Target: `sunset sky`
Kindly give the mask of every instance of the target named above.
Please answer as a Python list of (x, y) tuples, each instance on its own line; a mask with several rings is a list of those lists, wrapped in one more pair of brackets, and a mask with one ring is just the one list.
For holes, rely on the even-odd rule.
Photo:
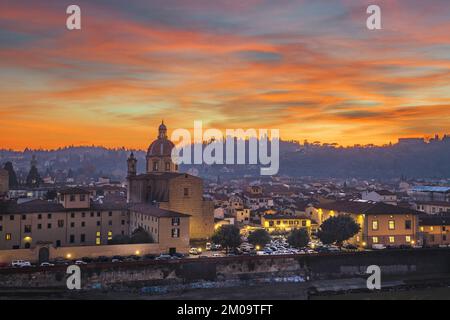
[[(450, 132), (450, 0), (156, 0), (52, 0), (0, 0), (0, 148), (54, 148), (70, 145), (98, 145), (144, 149), (155, 136), (157, 127), (163, 118), (170, 131), (176, 128), (192, 128), (194, 120), (202, 120), (208, 128), (278, 128), (283, 139), (318, 141), (345, 145), (396, 142), (399, 137), (428, 136)], [(66, 7), (71, 4), (80, 5), (82, 12), (82, 31), (66, 30)], [(366, 9), (369, 4), (378, 4), (382, 10), (382, 30), (371, 31), (366, 28)]]

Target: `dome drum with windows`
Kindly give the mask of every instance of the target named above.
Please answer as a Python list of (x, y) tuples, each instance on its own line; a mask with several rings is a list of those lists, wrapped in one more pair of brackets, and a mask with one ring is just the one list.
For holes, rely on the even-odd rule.
[[(178, 166), (172, 162), (171, 154), (172, 150), (175, 146), (167, 137), (167, 128), (162, 120), (158, 130), (158, 135), (157, 139), (152, 142), (149, 147), (147, 152), (146, 159), (146, 169), (147, 173), (153, 173), (176, 172), (178, 171)], [(136, 160), (133, 154), (131, 154), (128, 160), (128, 170), (131, 175), (135, 174), (136, 170)]]

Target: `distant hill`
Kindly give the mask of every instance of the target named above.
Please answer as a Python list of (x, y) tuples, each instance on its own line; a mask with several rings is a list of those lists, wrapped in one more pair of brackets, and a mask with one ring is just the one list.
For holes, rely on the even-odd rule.
[[(417, 141), (406, 141), (402, 143), (382, 147), (372, 146), (339, 147), (333, 145), (301, 144), (294, 142), (280, 141), (280, 169), (279, 174), (291, 176), (299, 176), (349, 178), (397, 178), (403, 176), (410, 178), (450, 178), (450, 139), (446, 138), (442, 140), (433, 140), (428, 143)], [(36, 155), (39, 171), (42, 177), (51, 176), (63, 181), (69, 176), (73, 176), (75, 180), (84, 181), (104, 176), (123, 181), (126, 175), (126, 160), (131, 150), (123, 149), (111, 149), (94, 147), (68, 147), (55, 150), (26, 150), (22, 152), (4, 150), (0, 150), (0, 166), (8, 161), (12, 162), (20, 180), (29, 169), (32, 155)], [(255, 165), (197, 165), (193, 166), (181, 165), (181, 171), (196, 170), (201, 176), (214, 178), (218, 176), (228, 176), (259, 175), (259, 167)], [(138, 170), (143, 173), (145, 166), (145, 151), (133, 150), (138, 159)]]

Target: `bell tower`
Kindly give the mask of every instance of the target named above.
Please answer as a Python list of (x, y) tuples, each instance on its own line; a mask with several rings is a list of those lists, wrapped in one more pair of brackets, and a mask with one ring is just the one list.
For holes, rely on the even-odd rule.
[(131, 152), (131, 153), (127, 160), (127, 164), (128, 168), (127, 172), (127, 176), (135, 176), (137, 172), (137, 160), (135, 157), (133, 152)]

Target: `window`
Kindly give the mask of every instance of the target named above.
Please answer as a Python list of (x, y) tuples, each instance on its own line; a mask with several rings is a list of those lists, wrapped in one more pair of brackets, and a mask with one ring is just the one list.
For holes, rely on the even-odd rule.
[(64, 220), (58, 220), (58, 226), (59, 228), (63, 228), (64, 226)]
[(22, 215), (22, 220), (26, 220), (26, 215)]
[(170, 162), (166, 162), (165, 165), (165, 171), (170, 171)]
[(75, 200), (75, 195), (70, 195), (70, 202), (74, 202)]
[(375, 244), (379, 243), (379, 241), (378, 237), (372, 237), (372, 242)]
[(97, 217), (100, 217), (101, 216), (101, 212), (97, 212)]
[(406, 236), (405, 239), (405, 240), (407, 243), (411, 243), (411, 237), (410, 236)]
[(184, 188), (184, 195), (185, 197), (189, 196), (189, 188)]
[(3, 228), (0, 224), (0, 232), (4, 231), (3, 230)]
[(75, 236), (74, 235), (70, 235), (70, 243), (74, 243), (75, 241)]
[(85, 227), (85, 222), (83, 220), (81, 223), (81, 227)]
[(75, 223), (73, 222), (71, 222), (70, 225), (71, 228), (74, 228), (75, 227)]
[(178, 228), (173, 228), (172, 231), (172, 238), (179, 238), (180, 234), (180, 229)]
[(113, 236), (112, 231), (108, 231), (108, 240), (112, 240)]
[(405, 223), (405, 229), (407, 230), (411, 230), (412, 226), (412, 221), (410, 220), (406, 220)]
[(38, 230), (42, 229), (42, 224), (38, 224), (37, 227), (37, 229), (40, 229)]
[(100, 231), (97, 231), (96, 233), (96, 237), (100, 237), (101, 235)]
[(71, 213), (71, 218), (75, 218), (75, 213)]
[(395, 221), (393, 220), (389, 220), (388, 226), (389, 228), (389, 230), (395, 230)]
[(180, 224), (180, 218), (175, 217), (177, 218), (172, 218), (172, 226), (179, 226)]
[(83, 243), (85, 242), (85, 234), (81, 234), (80, 237), (80, 242)]
[(156, 162), (153, 162), (153, 171), (158, 171), (158, 162), (154, 161)]
[(389, 238), (389, 242), (391, 243), (395, 243), (395, 237), (394, 236), (390, 236)]
[(121, 220), (121, 224), (124, 225), (125, 225), (125, 220)]
[(97, 221), (97, 226), (100, 226), (101, 224), (101, 222), (99, 221)]
[(112, 226), (113, 225), (113, 221), (111, 220), (109, 220), (108, 223), (109, 226)]
[(94, 212), (91, 212), (90, 215), (92, 217), (94, 217)]
[(47, 228), (50, 229), (52, 228), (52, 224), (50, 223), (48, 223)]
[(61, 240), (57, 240), (56, 243), (56, 247), (61, 247)]
[(14, 215), (10, 215), (10, 220), (13, 221), (14, 219)]
[(82, 218), (85, 218), (86, 215), (85, 212), (82, 212)]
[(112, 213), (111, 210), (108, 214), (109, 217), (112, 217)]
[(302, 223), (302, 227), (306, 227), (307, 225), (307, 221), (303, 220)]
[(372, 221), (372, 230), (376, 230), (375, 231), (379, 229), (379, 222), (377, 220), (373, 220), (375, 221)]
[(49, 220), (50, 219), (52, 218), (52, 214), (48, 214), (47, 216)]
[(101, 240), (98, 236), (96, 239), (96, 245), (100, 245), (101, 244)]
[(11, 234), (12, 233), (7, 233), (5, 236), (5, 240), (8, 241), (12, 239)]
[(31, 225), (25, 225), (24, 228), (24, 233), (30, 233), (32, 232), (32, 228)]
[(42, 214), (39, 214), (38, 217), (39, 220), (43, 219), (42, 218)]
[(84, 195), (80, 195), (80, 201), (84, 202), (86, 200), (86, 196)]

